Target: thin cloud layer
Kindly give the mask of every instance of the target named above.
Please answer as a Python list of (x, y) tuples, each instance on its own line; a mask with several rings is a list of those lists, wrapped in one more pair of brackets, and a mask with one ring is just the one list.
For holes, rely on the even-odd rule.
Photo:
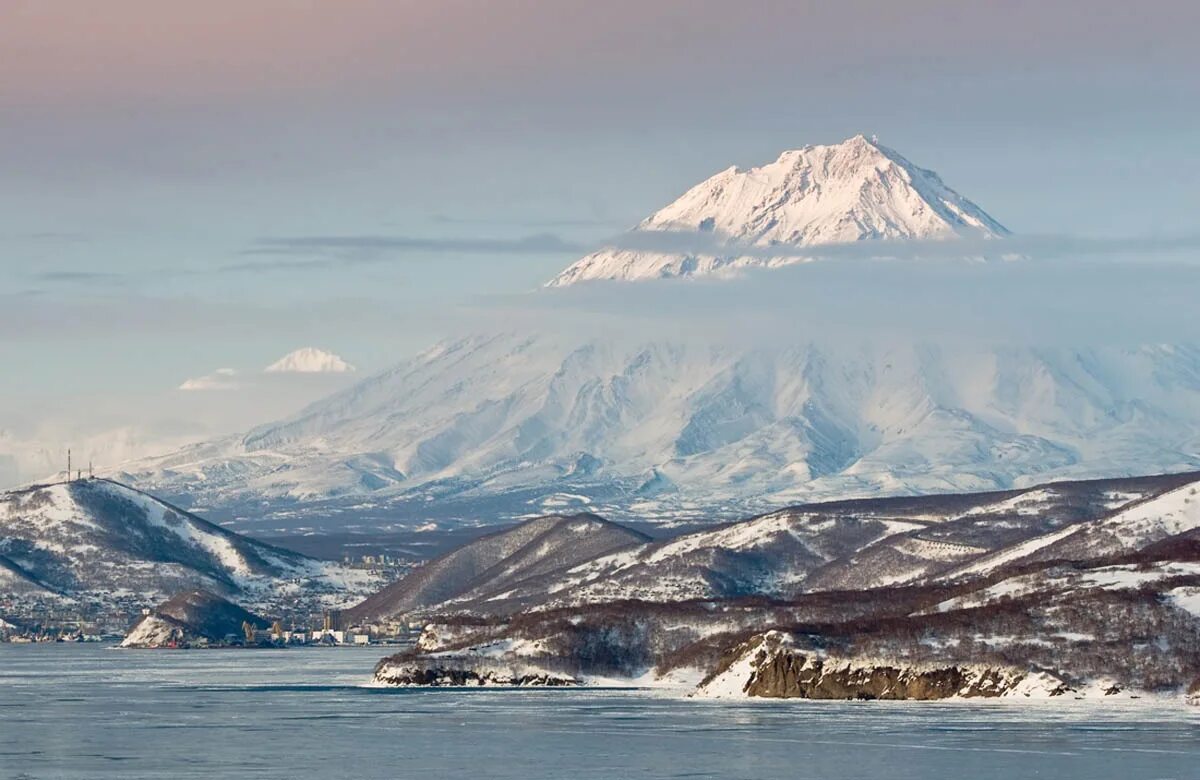
[(1200, 252), (1200, 235), (1129, 237), (1092, 237), (1041, 235), (1008, 237), (1001, 239), (911, 240), (886, 240), (804, 246), (781, 244), (761, 245), (710, 232), (695, 231), (632, 230), (615, 237), (606, 246), (610, 248), (670, 254), (742, 257), (761, 259), (787, 258), (806, 259), (834, 258), (843, 259), (872, 259), (881, 258), (914, 260), (1004, 259), (1038, 258), (1043, 260), (1059, 258), (1093, 259), (1101, 257), (1126, 257), (1130, 255), (1156, 255)]
[(498, 319), (531, 328), (578, 329), (581, 333), (624, 332), (640, 339), (668, 333), (672, 338), (750, 341), (766, 344), (811, 339), (980, 340), (1029, 344), (1101, 345), (1200, 342), (1200, 319), (1194, 315), (1194, 302), (1200, 293), (1200, 256), (1185, 254), (1175, 258), (1136, 259), (1115, 255), (1096, 260), (1064, 255), (1053, 259), (1029, 258), (1007, 262), (967, 262), (935, 258), (831, 258), (766, 270), (745, 271), (733, 278), (672, 279), (630, 282), (593, 282), (528, 294), (480, 299), (473, 314), (475, 327)]
[(219, 368), (210, 374), (188, 379), (179, 385), (178, 390), (191, 392), (200, 391), (221, 391), (238, 389), (241, 385), (237, 378), (237, 373), (235, 369), (229, 368)]

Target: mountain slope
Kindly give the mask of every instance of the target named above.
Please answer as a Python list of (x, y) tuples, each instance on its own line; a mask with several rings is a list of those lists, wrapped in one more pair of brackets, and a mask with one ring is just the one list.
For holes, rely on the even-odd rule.
[(1089, 522), (1067, 527), (1034, 537), (976, 561), (964, 568), (952, 570), (946, 576), (952, 578), (984, 575), (1003, 568), (1016, 568), (1038, 563), (1064, 560), (1091, 561), (1135, 553), (1200, 529), (1200, 480), (1190, 481), (1166, 491), (1145, 497), (1115, 509)]
[(256, 606), (287, 604), (292, 608), (348, 599), (378, 584), (375, 578), (333, 563), (322, 562), (233, 533), (142, 492), (108, 480), (89, 479), (13, 491), (0, 495), (0, 555), (10, 576), (71, 601), (84, 609), (147, 606), (179, 591), (198, 587), (237, 597)]
[(1193, 473), (1145, 479), (1107, 480), (1052, 484), (999, 494), (959, 495), (960, 505), (902, 499), (844, 502), (791, 509), (596, 559), (564, 573), (556, 583), (541, 583), (540, 592), (527, 594), (530, 599), (552, 606), (639, 599), (661, 601), (762, 596), (785, 599), (812, 592), (853, 591), (982, 579), (996, 571), (1013, 570), (1037, 561), (1089, 561), (1138, 552), (1149, 546), (1200, 527), (1200, 474)]
[(812, 342), (750, 349), (666, 341), (577, 340), (568, 335), (501, 334), (446, 343), (284, 420), (236, 437), (126, 467), (122, 480), (272, 527), (313, 517), (410, 518), (412, 522), (486, 516), (498, 519), (584, 509), (616, 519), (682, 517), (713, 519), (831, 497), (1005, 489), (1055, 479), (1172, 471), (1200, 467), (1200, 351), (1193, 348), (1041, 348), (919, 344), (824, 345)]
[(645, 535), (590, 515), (542, 517), (527, 521), (514, 527), (473, 541), (455, 551), (432, 561), (342, 614), (347, 621), (360, 621), (401, 614), (420, 608), (456, 600), (482, 600), (523, 582), (562, 570), (617, 549), (643, 544), (649, 539)]
[[(759, 247), (803, 247), (877, 239), (941, 240), (959, 237), (993, 238), (1009, 234), (1006, 229), (968, 199), (947, 187), (935, 173), (918, 167), (894, 151), (858, 135), (841, 143), (786, 151), (775, 162), (745, 170), (731, 167), (702, 182), (637, 226), (636, 231), (701, 232)], [(589, 280), (624, 280), (701, 275), (739, 267), (796, 262), (795, 256), (764, 259), (760, 257), (677, 254), (627, 249), (604, 249), (580, 259), (548, 283), (552, 288)]]

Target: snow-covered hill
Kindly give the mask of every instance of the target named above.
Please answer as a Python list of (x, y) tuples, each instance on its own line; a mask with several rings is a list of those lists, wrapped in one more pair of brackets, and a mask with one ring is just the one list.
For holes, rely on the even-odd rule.
[[(731, 167), (702, 182), (639, 224), (635, 230), (708, 233), (758, 247), (803, 247), (877, 239), (943, 240), (962, 237), (991, 238), (1007, 235), (1009, 231), (966, 198), (946, 186), (934, 172), (917, 167), (895, 151), (859, 135), (838, 144), (811, 146), (782, 153), (775, 162), (748, 169)], [(606, 247), (579, 260), (550, 281), (547, 286), (564, 286), (587, 280), (629, 280), (698, 275), (757, 265), (772, 266), (797, 261), (797, 255), (764, 256), (683, 254)]]
[(512, 590), (613, 551), (646, 544), (649, 537), (592, 515), (552, 516), (532, 519), (509, 529), (481, 538), (430, 562), (398, 581), (389, 585), (343, 615), (348, 620), (362, 620), (394, 615), (455, 600), (468, 601), (493, 598), (503, 591)]
[(70, 604), (85, 612), (100, 609), (134, 609), (154, 604), (179, 591), (200, 588), (234, 596), (256, 608), (287, 609), (340, 605), (364, 594), (381, 584), (377, 577), (336, 564), (320, 561), (235, 534), (140, 491), (103, 479), (85, 479), (0, 494), (0, 581), (15, 601), (52, 600)]

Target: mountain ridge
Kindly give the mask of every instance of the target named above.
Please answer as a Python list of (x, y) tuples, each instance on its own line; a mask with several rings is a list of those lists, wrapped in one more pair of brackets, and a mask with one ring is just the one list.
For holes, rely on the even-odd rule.
[[(384, 589), (401, 595), (432, 576), (458, 578), (457, 587), (441, 587), (441, 599), (408, 600), (375, 596), (345, 613), (355, 617), (383, 617), (407, 611), (504, 615), (630, 601), (672, 603), (681, 601), (762, 598), (788, 600), (807, 594), (986, 580), (997, 572), (1056, 560), (1095, 561), (1118, 557), (1200, 528), (1200, 498), (1190, 501), (1200, 485), (1200, 471), (1135, 478), (1052, 482), (1014, 491), (839, 501), (801, 505), (661, 539), (626, 535), (619, 543), (575, 550), (565, 558), (547, 547), (542, 566), (527, 566), (519, 578), (506, 577), (490, 566), (472, 572), (465, 582), (441, 563), (496, 548), (496, 541), (510, 536), (539, 538), (545, 524), (563, 522), (561, 517), (538, 518), (469, 543)], [(1061, 543), (1108, 528), (1121, 530), (1106, 546), (1065, 546)], [(1159, 523), (1133, 522), (1141, 516), (1163, 517)], [(609, 533), (623, 526), (609, 523)]]

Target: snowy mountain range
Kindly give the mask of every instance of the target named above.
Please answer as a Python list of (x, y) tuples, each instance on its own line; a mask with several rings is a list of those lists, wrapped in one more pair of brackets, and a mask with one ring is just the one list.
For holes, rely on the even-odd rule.
[[(121, 467), (119, 478), (236, 523), (274, 529), (298, 525), (476, 523), (562, 512), (590, 511), (615, 519), (716, 520), (824, 498), (1013, 488), (1051, 479), (1171, 472), (1200, 467), (1200, 348), (1186, 344), (1091, 346), (931, 339), (905, 335), (900, 322), (887, 339), (777, 333), (760, 343), (721, 344), (649, 332), (633, 337), (548, 328), (486, 334), (447, 341), (284, 419), (238, 435)], [(639, 226), (643, 233), (717, 234), (767, 251), (734, 257), (665, 255), (639, 250), (603, 250), (577, 262), (549, 283), (557, 289), (586, 279), (630, 280), (715, 273), (773, 263), (770, 247), (790, 247), (785, 263), (803, 256), (791, 249), (881, 239), (1003, 238), (1007, 231), (981, 209), (893, 151), (859, 135), (838, 145), (804, 147), (760, 168), (727, 170), (691, 190)]]
[[(841, 501), (798, 506), (657, 541), (591, 515), (538, 518), (471, 542), (423, 566), (347, 612), (353, 619), (391, 617), (411, 612), (504, 614), (630, 601), (665, 603), (762, 597), (787, 600), (816, 592), (845, 592), (987, 579), (1000, 570), (1015, 570), (1034, 562), (1100, 560), (1136, 551), (1200, 529), (1200, 473), (1055, 483), (1011, 491)], [(569, 545), (547, 543), (564, 537), (573, 540)]]

